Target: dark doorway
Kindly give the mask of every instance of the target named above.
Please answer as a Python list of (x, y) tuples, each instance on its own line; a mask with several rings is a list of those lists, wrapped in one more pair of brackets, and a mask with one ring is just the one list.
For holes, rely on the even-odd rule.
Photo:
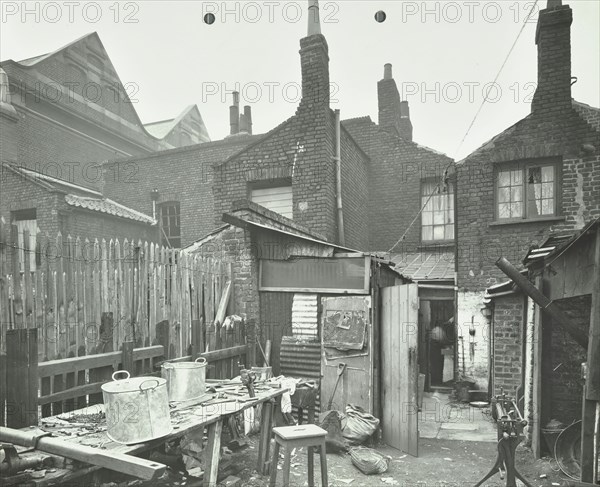
[(450, 300), (428, 300), (420, 299), (419, 351), (419, 363), (420, 373), (425, 374), (425, 388), (428, 389), (450, 386), (454, 378), (454, 358), (456, 347), (456, 337), (454, 319), (454, 302)]

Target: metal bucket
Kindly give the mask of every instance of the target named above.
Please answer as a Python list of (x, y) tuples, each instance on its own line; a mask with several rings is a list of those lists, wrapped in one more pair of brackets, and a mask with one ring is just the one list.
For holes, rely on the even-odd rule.
[[(118, 371), (112, 374), (113, 382), (109, 382), (101, 386), (107, 423), (107, 434), (110, 439), (118, 443), (130, 445), (163, 437), (172, 432), (166, 382), (163, 378), (145, 377), (130, 378), (129, 371)], [(126, 374), (127, 378), (118, 380), (114, 377), (120, 374)]]
[(206, 369), (207, 363), (205, 357), (200, 357), (193, 362), (184, 362), (166, 363), (161, 366), (161, 375), (167, 381), (168, 396), (170, 401), (186, 401), (197, 398), (203, 395), (206, 390), (205, 383)]
[(256, 380), (267, 380), (271, 378), (272, 376), (272, 368), (271, 366), (265, 367), (256, 367), (256, 366), (251, 368), (252, 371), (255, 372), (256, 376)]

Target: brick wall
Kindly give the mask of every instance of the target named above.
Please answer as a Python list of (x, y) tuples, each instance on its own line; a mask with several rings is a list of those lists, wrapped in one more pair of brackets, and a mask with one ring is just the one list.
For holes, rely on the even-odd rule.
[[(600, 216), (600, 158), (597, 154), (582, 155), (582, 146), (589, 143), (600, 149), (600, 136), (571, 108), (557, 119), (554, 115), (541, 112), (533, 114), (519, 122), (492, 142), (456, 165), (458, 192), (457, 202), (458, 270), (458, 286), (466, 290), (481, 290), (508, 278), (493, 264), (501, 255), (518, 265), (531, 245), (541, 244), (551, 231), (582, 229), (584, 222)], [(530, 221), (495, 225), (494, 168), (504, 162), (534, 160), (540, 158), (556, 158), (561, 161), (559, 195), (559, 218), (554, 220)]]
[(243, 148), (252, 141), (252, 137), (237, 136), (220, 141), (160, 152), (141, 158), (130, 158), (106, 164), (104, 168), (104, 194), (108, 197), (146, 214), (152, 215), (152, 202), (150, 194), (152, 190), (159, 189), (159, 203), (172, 200), (180, 202), (180, 218), (182, 241), (183, 246), (189, 245), (222, 224), (221, 213), (215, 212), (213, 193), (213, 172), (212, 165)]
[[(421, 196), (421, 179), (432, 177), (441, 179), (445, 168), (449, 168), (449, 173), (452, 174), (452, 161), (449, 157), (400, 138), (383, 131), (367, 117), (344, 121), (344, 126), (370, 158), (369, 169), (369, 193), (368, 210), (370, 242), (369, 250), (387, 251), (400, 239), (422, 207)], [(421, 224), (419, 218), (410, 229), (404, 240), (396, 246), (393, 253), (417, 252), (422, 245), (421, 238)]]
[(494, 365), (493, 373), (494, 381), (494, 388), (493, 395), (500, 394), (501, 387), (510, 396), (517, 397), (517, 389), (522, 383), (522, 357), (524, 317), (525, 309), (525, 298), (520, 294), (502, 296), (494, 299), (493, 311)]

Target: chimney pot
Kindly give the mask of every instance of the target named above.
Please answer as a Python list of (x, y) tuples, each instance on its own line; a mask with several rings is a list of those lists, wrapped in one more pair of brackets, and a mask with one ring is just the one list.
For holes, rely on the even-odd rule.
[(384, 66), (384, 75), (383, 79), (391, 79), (393, 78), (392, 73), (392, 64), (390, 63), (386, 63)]
[(251, 108), (249, 105), (245, 105), (247, 106), (244, 106), (244, 115), (246, 120), (247, 126), (247, 130), (249, 134), (252, 134), (252, 119)]
[(312, 35), (321, 34), (319, 8), (318, 0), (309, 0), (308, 13), (308, 24), (307, 37)]
[(246, 114), (240, 114), (239, 119), (239, 133), (248, 133), (248, 126), (247, 119), (245, 115)]
[(401, 101), (400, 106), (400, 114), (401, 118), (410, 118), (409, 107), (408, 101)]
[(239, 107), (239, 92), (235, 91), (233, 91), (233, 105)]
[(562, 6), (562, 0), (548, 0), (547, 5), (547, 9), (552, 8)]

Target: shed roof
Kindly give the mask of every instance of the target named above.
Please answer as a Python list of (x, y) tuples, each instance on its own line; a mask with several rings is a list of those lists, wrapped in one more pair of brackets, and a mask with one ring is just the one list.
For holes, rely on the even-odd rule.
[(390, 260), (396, 264), (395, 269), (402, 274), (409, 277), (414, 281), (435, 280), (455, 280), (455, 256), (453, 251), (432, 251), (426, 252), (407, 253), (392, 255)]

